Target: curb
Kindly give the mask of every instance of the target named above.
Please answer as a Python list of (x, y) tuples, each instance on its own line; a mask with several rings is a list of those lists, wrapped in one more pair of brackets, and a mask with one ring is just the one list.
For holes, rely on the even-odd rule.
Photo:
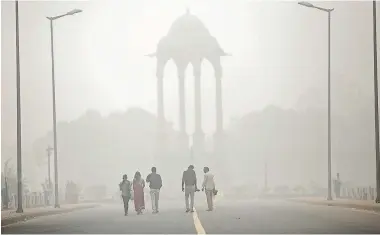
[(323, 201), (311, 201), (295, 199), (288, 199), (288, 200), (293, 202), (309, 204), (325, 206), (330, 206), (348, 208), (352, 208), (356, 209), (372, 211), (376, 212), (380, 212), (380, 206), (378, 207), (371, 205), (362, 205), (346, 203), (338, 203)]
[(94, 208), (99, 206), (101, 205), (95, 204), (94, 205), (78, 206), (79, 207), (69, 208), (60, 208), (56, 209), (52, 208), (54, 210), (47, 211), (43, 211), (29, 214), (27, 213), (20, 214), (19, 216), (15, 216), (7, 218), (1, 219), (1, 227), (2, 227), (19, 222), (28, 220), (33, 219), (37, 217), (53, 215), (71, 212), (73, 211)]

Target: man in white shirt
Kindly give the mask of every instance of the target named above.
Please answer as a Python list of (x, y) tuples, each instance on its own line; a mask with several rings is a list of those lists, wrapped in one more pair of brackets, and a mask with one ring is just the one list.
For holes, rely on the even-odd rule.
[(205, 191), (208, 206), (208, 210), (206, 211), (212, 211), (213, 209), (213, 199), (215, 188), (214, 175), (209, 172), (210, 171), (208, 167), (204, 167), (204, 171), (205, 175), (204, 176), (204, 180), (202, 186), (202, 191)]

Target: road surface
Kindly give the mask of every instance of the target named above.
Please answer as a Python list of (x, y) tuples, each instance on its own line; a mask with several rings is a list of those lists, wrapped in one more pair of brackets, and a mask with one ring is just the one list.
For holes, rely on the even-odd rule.
[[(128, 217), (123, 216), (122, 204), (109, 204), (96, 208), (78, 211), (57, 215), (36, 218), (25, 222), (2, 227), (2, 233), (8, 234), (23, 233), (37, 233), (42, 234), (47, 233), (51, 234), (62, 233), (68, 234), (73, 233), (77, 234), (82, 233), (144, 234), (154, 233), (159, 234), (214, 234), (283, 233), (344, 233), (348, 234), (367, 233), (380, 233), (380, 214), (374, 212), (353, 210), (354, 209), (313, 205), (279, 200), (220, 200), (216, 202), (216, 209), (212, 212), (205, 211), (206, 207), (202, 194), (198, 194), (198, 199), (195, 206), (196, 212), (192, 214), (185, 213), (183, 202), (174, 200), (161, 202), (160, 214), (152, 214), (150, 208), (142, 215), (137, 215), (131, 211)], [(147, 202), (147, 208), (151, 204)]]

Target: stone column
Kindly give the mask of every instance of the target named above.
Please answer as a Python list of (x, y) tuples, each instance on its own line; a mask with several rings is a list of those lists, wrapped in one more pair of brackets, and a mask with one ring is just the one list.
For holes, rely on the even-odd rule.
[(204, 152), (204, 134), (202, 128), (202, 119), (201, 98), (201, 61), (194, 63), (193, 63), (194, 85), (194, 95), (195, 117), (195, 131), (193, 137), (193, 143), (194, 147), (193, 151), (194, 155), (199, 156), (203, 154)]
[(164, 106), (163, 87), (163, 77), (164, 76), (160, 75), (158, 76), (157, 77), (157, 112), (159, 127), (159, 129), (163, 129), (164, 121), (165, 120), (164, 113)]
[(223, 131), (223, 114), (222, 95), (222, 85), (221, 78), (220, 74), (215, 74), (216, 84), (216, 132), (218, 133), (222, 133)]
[(228, 182), (229, 177), (228, 168), (226, 164), (228, 164), (226, 160), (228, 153), (228, 147), (226, 142), (225, 135), (223, 128), (223, 116), (222, 93), (222, 83), (221, 76), (222, 78), (221, 68), (217, 68), (215, 72), (216, 100), (216, 131), (214, 137), (214, 156), (213, 160), (215, 168), (215, 174), (222, 175), (221, 180), (224, 182)]
[(165, 125), (164, 104), (164, 87), (163, 80), (164, 74), (163, 74), (165, 63), (162, 63), (164, 62), (158, 60), (157, 63), (156, 73), (157, 81), (157, 134), (156, 147), (157, 157), (160, 157), (164, 155), (166, 150), (166, 140)]
[(185, 93), (185, 68), (181, 66), (178, 66), (178, 82), (179, 102), (179, 125), (180, 129), (179, 140), (180, 142), (179, 147), (181, 152), (184, 151), (188, 151), (188, 137), (186, 131), (186, 114)]
[(224, 144), (223, 121), (223, 115), (222, 94), (222, 80), (221, 82), (222, 74), (222, 70), (220, 62), (220, 58), (216, 58), (213, 62), (213, 66), (215, 71), (215, 77), (216, 95), (215, 100), (216, 98), (216, 131), (214, 139), (214, 153), (219, 156), (223, 154), (224, 153), (223, 146), (224, 148)]

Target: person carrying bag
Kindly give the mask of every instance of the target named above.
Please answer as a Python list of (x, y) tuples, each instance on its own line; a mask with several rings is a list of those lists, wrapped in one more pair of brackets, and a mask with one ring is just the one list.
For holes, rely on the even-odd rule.
[(209, 167), (204, 167), (204, 170), (203, 170), (205, 174), (204, 176), (204, 180), (202, 186), (202, 191), (205, 191), (208, 207), (207, 211), (213, 211), (213, 200), (214, 196), (216, 196), (218, 192), (215, 187), (214, 176), (214, 175), (210, 173)]

